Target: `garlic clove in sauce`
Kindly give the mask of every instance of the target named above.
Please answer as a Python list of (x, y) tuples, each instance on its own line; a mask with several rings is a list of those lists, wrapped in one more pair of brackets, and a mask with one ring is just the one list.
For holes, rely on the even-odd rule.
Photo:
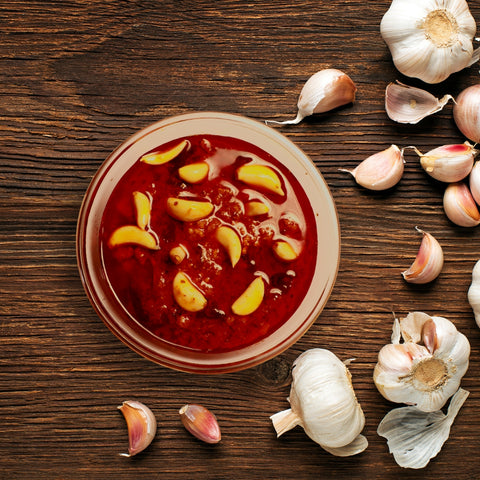
[(458, 389), (462, 378), (466, 372), (469, 364), (470, 346), (468, 339), (458, 331), (453, 323), (442, 317), (432, 317), (422, 312), (412, 312), (400, 321), (400, 334), (405, 343), (397, 343), (401, 339), (392, 339), (393, 343), (385, 345), (379, 353), (373, 376), (375, 384), (380, 393), (388, 400), (398, 403), (404, 403), (415, 406), (420, 410), (427, 412), (433, 412), (443, 407), (446, 402)]
[(428, 116), (442, 110), (449, 100), (453, 100), (452, 96), (448, 94), (439, 99), (425, 90), (418, 88), (406, 85), (397, 81), (396, 83), (391, 83), (386, 87), (385, 96), (385, 106), (386, 112), (390, 119), (399, 123), (410, 124), (416, 124)]
[(281, 122), (269, 120), (266, 123), (285, 124), (298, 124), (306, 117), (315, 114), (327, 112), (355, 101), (356, 86), (349, 76), (343, 72), (337, 69), (324, 69), (316, 73), (309, 78), (302, 89), (297, 104), (298, 108), (298, 112), (295, 119)]

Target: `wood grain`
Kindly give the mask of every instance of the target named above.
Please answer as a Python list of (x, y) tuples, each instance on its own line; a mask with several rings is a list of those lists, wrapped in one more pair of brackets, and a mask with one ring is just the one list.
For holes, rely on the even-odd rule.
[[(407, 152), (405, 175), (397, 187), (383, 194), (361, 190), (340, 168), (354, 168), (362, 159), (394, 143), (400, 146), (416, 145), (422, 152), (443, 144), (464, 142), (452, 119), (451, 105), (416, 126), (396, 125), (384, 114), (384, 87), (395, 78), (420, 87), (422, 83), (404, 78), (395, 69), (379, 33), (379, 23), (390, 2), (386, 0), (247, 1), (162, 0), (57, 2), (12, 0), (0, 3), (1, 32), (0, 85), (0, 330), (0, 478), (5, 479), (240, 479), (317, 478), (356, 479), (479, 478), (480, 410), (480, 335), (466, 297), (473, 265), (480, 256), (479, 231), (454, 227), (442, 213), (443, 186), (425, 176), (414, 154)], [(337, 281), (327, 306), (313, 327), (297, 344), (270, 362), (236, 374), (206, 377), (171, 371), (141, 358), (116, 339), (97, 317), (85, 294), (77, 271), (75, 251), (76, 222), (82, 198), (94, 173), (112, 150), (140, 128), (167, 116), (204, 110), (217, 110), (245, 115), (260, 120), (293, 118), (300, 88), (312, 73), (330, 66), (346, 71), (359, 87), (356, 104), (303, 121), (299, 126), (277, 127), (309, 155), (325, 177), (336, 203), (341, 228), (342, 256)], [(471, 392), (441, 453), (422, 471), (405, 471), (395, 464), (384, 439), (375, 434), (378, 423), (393, 406), (379, 395), (371, 379), (379, 348), (389, 342), (393, 313), (402, 316), (414, 309), (448, 317), (469, 338), (472, 348), (471, 365), (461, 385)], [(291, 362), (304, 350), (314, 347), (328, 348), (343, 359), (356, 357), (350, 368), (357, 395), (366, 415), (367, 452), (345, 460), (328, 455), (298, 428), (276, 439), (268, 416), (287, 407)], [(131, 460), (117, 456), (128, 448), (125, 421), (115, 407), (131, 397), (149, 404), (160, 422), (157, 437), (148, 450)], [(444, 248), (445, 264), (441, 277), (429, 286), (406, 285), (399, 274), (412, 263), (421, 240), (415, 225), (435, 235)], [(216, 446), (203, 445), (183, 430), (176, 411), (186, 402), (198, 402), (214, 410), (223, 429), (222, 443)], [(474, 66), (429, 89), (434, 95), (457, 94), (465, 87), (478, 82), (478, 66)], [(471, 14), (480, 19), (480, 4), (471, 1)]]

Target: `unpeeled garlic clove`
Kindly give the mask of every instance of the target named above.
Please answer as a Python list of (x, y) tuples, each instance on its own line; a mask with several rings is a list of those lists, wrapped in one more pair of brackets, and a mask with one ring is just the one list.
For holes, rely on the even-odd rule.
[(339, 170), (352, 174), (358, 184), (368, 189), (377, 191), (387, 189), (392, 187), (398, 183), (403, 175), (404, 167), (403, 149), (399, 149), (396, 145), (391, 145), (389, 148), (372, 155), (363, 161), (353, 170), (343, 169)]
[(137, 401), (129, 400), (124, 402), (118, 408), (122, 413), (126, 421), (128, 430), (129, 440), (128, 454), (119, 454), (122, 456), (130, 457), (135, 455), (142, 451), (149, 446), (156, 434), (157, 424), (154, 414), (146, 405)]
[(467, 185), (463, 182), (449, 184), (444, 193), (443, 204), (446, 215), (452, 222), (459, 226), (466, 227), (473, 227), (480, 224), (480, 213)]
[(442, 248), (436, 239), (431, 234), (416, 228), (418, 232), (422, 233), (423, 237), (420, 247), (415, 260), (407, 271), (402, 272), (403, 277), (408, 283), (423, 284), (428, 283), (438, 277), (443, 267), (444, 259)]
[(480, 161), (476, 161), (474, 165), (470, 174), (469, 181), (470, 191), (474, 199), (479, 206), (480, 204)]
[(442, 110), (449, 100), (454, 100), (451, 95), (446, 95), (439, 99), (423, 89), (412, 87), (399, 82), (395, 83), (391, 83), (386, 87), (385, 96), (385, 106), (386, 112), (390, 119), (399, 123), (416, 124), (426, 117)]
[(216, 418), (215, 415), (206, 408), (200, 405), (191, 404), (187, 404), (180, 409), (179, 412), (184, 427), (193, 435), (200, 440), (210, 444), (214, 444), (220, 442), (221, 438), (221, 431)]
[(478, 152), (470, 143), (466, 142), (463, 144), (445, 145), (434, 149), (423, 155), (418, 149), (414, 148), (415, 152), (420, 156), (420, 162), (422, 167), (429, 175), (437, 180), (448, 183), (453, 183), (462, 180), (469, 175), (473, 167), (474, 159)]
[(454, 120), (458, 128), (467, 138), (476, 143), (480, 143), (480, 117), (479, 113), (480, 107), (480, 84), (476, 84), (465, 89), (457, 96), (453, 110)]
[(271, 120), (266, 121), (269, 123), (282, 124), (297, 124), (306, 117), (313, 114), (326, 112), (355, 101), (356, 86), (349, 76), (343, 72), (337, 69), (325, 69), (316, 73), (309, 78), (302, 89), (297, 103), (298, 111), (296, 118), (292, 120), (280, 122)]
[(480, 325), (480, 260), (478, 260), (474, 266), (472, 270), (472, 281), (468, 291), (467, 296), (469, 303), (473, 311), (478, 328)]

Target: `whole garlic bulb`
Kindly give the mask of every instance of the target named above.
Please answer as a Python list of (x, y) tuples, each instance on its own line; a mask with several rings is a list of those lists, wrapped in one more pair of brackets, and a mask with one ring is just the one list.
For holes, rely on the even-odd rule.
[(446, 79), (450, 74), (457, 72), (474, 63), (478, 60), (479, 54), (478, 48), (474, 53), (472, 42), (476, 31), (476, 25), (465, 0), (393, 0), (389, 9), (382, 18), (380, 29), (383, 38), (390, 50), (396, 68), (406, 76), (418, 78), (428, 83), (439, 83)]
[[(470, 345), (467, 338), (457, 330), (453, 323), (442, 317), (432, 317), (422, 312), (412, 312), (399, 322), (396, 320), (391, 344), (386, 345), (380, 350), (373, 378), (379, 392), (389, 401), (416, 406), (421, 411), (431, 412), (441, 409), (449, 398), (458, 390), (461, 380), (469, 366)], [(400, 344), (400, 335), (405, 342)]]
[(308, 350), (299, 356), (294, 363), (292, 374), (293, 378), (289, 400), (291, 408), (280, 412), (270, 417), (278, 436), (299, 425), (303, 427), (308, 436), (331, 454), (339, 456), (348, 456), (363, 452), (369, 443), (364, 436), (360, 434), (364, 426), (365, 420), (363, 412), (356, 398), (351, 381), (351, 375), (345, 365), (330, 351), (318, 348)]

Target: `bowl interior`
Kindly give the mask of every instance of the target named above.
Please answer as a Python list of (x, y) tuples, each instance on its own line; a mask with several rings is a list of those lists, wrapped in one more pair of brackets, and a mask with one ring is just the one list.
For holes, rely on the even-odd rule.
[[(206, 112), (174, 117), (158, 122), (138, 132), (115, 150), (102, 165), (94, 177), (86, 193), (79, 217), (77, 232), (77, 254), (80, 274), (88, 297), (99, 315), (112, 332), (132, 349), (147, 358), (170, 368), (197, 373), (221, 373), (248, 368), (274, 357), (297, 341), (317, 318), (327, 301), (335, 282), (340, 256), (340, 235), (337, 215), (333, 199), (325, 181), (311, 160), (289, 140), (277, 131), (258, 122), (244, 117), (224, 113)], [(136, 321), (125, 309), (113, 293), (102, 266), (100, 239), (101, 222), (106, 203), (118, 181), (125, 173), (142, 155), (158, 146), (177, 138), (198, 134), (210, 134), (237, 138), (258, 146), (284, 164), (300, 182), (309, 199), (314, 213), (318, 236), (315, 271), (310, 287), (296, 312), (278, 329), (269, 336), (250, 346), (228, 353), (201, 353), (185, 350), (163, 341), (151, 333)]]

